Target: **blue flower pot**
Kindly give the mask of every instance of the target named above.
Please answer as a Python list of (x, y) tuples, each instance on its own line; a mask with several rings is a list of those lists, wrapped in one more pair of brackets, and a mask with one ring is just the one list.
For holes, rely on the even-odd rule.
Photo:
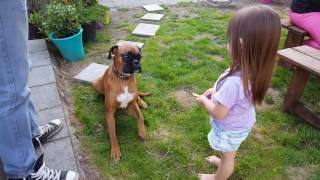
[(83, 46), (82, 37), (83, 29), (81, 28), (79, 32), (76, 34), (72, 36), (65, 38), (57, 38), (56, 33), (53, 32), (49, 34), (49, 39), (54, 43), (61, 53), (64, 58), (65, 59), (70, 62), (73, 62), (78, 61), (84, 58), (84, 50)]

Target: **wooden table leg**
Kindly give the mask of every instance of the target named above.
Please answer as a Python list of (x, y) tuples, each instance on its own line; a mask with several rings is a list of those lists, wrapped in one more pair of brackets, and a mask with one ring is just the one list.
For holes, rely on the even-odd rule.
[(284, 100), (283, 107), (283, 111), (288, 112), (290, 112), (296, 114), (301, 118), (315, 127), (320, 128), (320, 117), (308, 109), (301, 103), (300, 104), (299, 100), (303, 94), (304, 88), (308, 80), (310, 73), (298, 67), (297, 68), (294, 73), (293, 77), (288, 87), (287, 93)]
[(295, 105), (294, 110), (293, 110), (295, 114), (296, 114), (301, 118), (313, 126), (320, 129), (320, 117), (305, 107), (302, 103), (297, 103), (299, 104)]
[(288, 87), (287, 92), (284, 99), (283, 107), (283, 111), (287, 112), (291, 112), (294, 110), (294, 106), (298, 103), (300, 98), (303, 94), (304, 88), (306, 84), (309, 77), (310, 73), (298, 67), (297, 67), (295, 71), (292, 79)]

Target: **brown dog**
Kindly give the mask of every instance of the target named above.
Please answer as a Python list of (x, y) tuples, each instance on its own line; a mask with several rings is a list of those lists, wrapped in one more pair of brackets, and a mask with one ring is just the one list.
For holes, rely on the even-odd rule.
[(103, 76), (94, 81), (93, 82), (93, 86), (96, 91), (101, 94), (105, 96), (105, 105), (106, 121), (108, 128), (109, 137), (111, 145), (111, 158), (114, 160), (120, 160), (121, 154), (116, 134), (115, 121), (114, 114), (118, 108), (128, 108), (131, 114), (133, 114), (137, 121), (138, 129), (138, 134), (141, 139), (144, 140), (145, 134), (144, 118), (138, 106), (146, 108), (146, 103), (139, 97), (149, 95), (149, 93), (140, 93), (137, 91), (136, 82), (134, 75), (136, 73), (141, 72), (140, 60), (141, 58), (141, 51), (138, 47), (131, 45), (123, 45), (119, 46), (114, 46), (110, 49), (109, 54), (109, 59), (111, 59), (113, 53), (114, 57), (113, 64), (107, 69)]

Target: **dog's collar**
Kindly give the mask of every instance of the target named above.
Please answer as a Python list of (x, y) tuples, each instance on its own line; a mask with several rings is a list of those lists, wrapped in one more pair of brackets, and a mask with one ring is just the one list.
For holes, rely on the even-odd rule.
[(117, 76), (118, 80), (127, 80), (134, 75), (132, 74), (125, 73), (119, 72), (116, 68), (114, 64), (113, 63), (112, 69), (114, 74)]

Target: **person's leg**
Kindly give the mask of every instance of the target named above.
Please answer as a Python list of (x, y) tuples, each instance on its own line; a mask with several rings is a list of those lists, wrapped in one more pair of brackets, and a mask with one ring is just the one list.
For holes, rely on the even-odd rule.
[[(31, 103), (30, 96), (30, 91), (27, 86), (28, 80), (29, 69), (27, 43), (28, 34), (27, 30), (26, 1), (24, 0), (15, 1), (9, 0), (2, 0), (0, 3), (0, 105), (1, 103), (0, 112), (0, 157), (3, 163), (4, 169), (8, 176), (21, 177), (29, 175), (33, 172), (33, 166), (36, 160), (35, 150), (32, 143), (32, 128), (34, 125), (32, 121), (33, 115), (29, 108)], [(39, 133), (34, 129), (34, 134)]]
[(216, 180), (226, 180), (230, 177), (233, 172), (234, 168), (234, 163), (236, 155), (236, 152), (225, 152), (221, 153), (221, 161), (220, 163), (217, 171), (215, 177)]
[(217, 167), (220, 165), (221, 161), (222, 160), (218, 157), (214, 155), (210, 155), (212, 156), (209, 156), (205, 158), (207, 162), (209, 162), (211, 164), (216, 166)]
[(292, 23), (308, 32), (309, 33), (311, 37), (309, 40), (305, 41), (305, 44), (315, 48), (320, 49), (320, 29), (319, 31), (320, 23), (320, 12), (316, 12), (310, 13), (300, 14), (292, 12), (289, 12), (289, 16)]
[(232, 175), (234, 168), (234, 164), (236, 153), (237, 152), (224, 152), (220, 154), (222, 155), (221, 156), (220, 160), (216, 174), (199, 174), (199, 176), (200, 180), (226, 180)]

